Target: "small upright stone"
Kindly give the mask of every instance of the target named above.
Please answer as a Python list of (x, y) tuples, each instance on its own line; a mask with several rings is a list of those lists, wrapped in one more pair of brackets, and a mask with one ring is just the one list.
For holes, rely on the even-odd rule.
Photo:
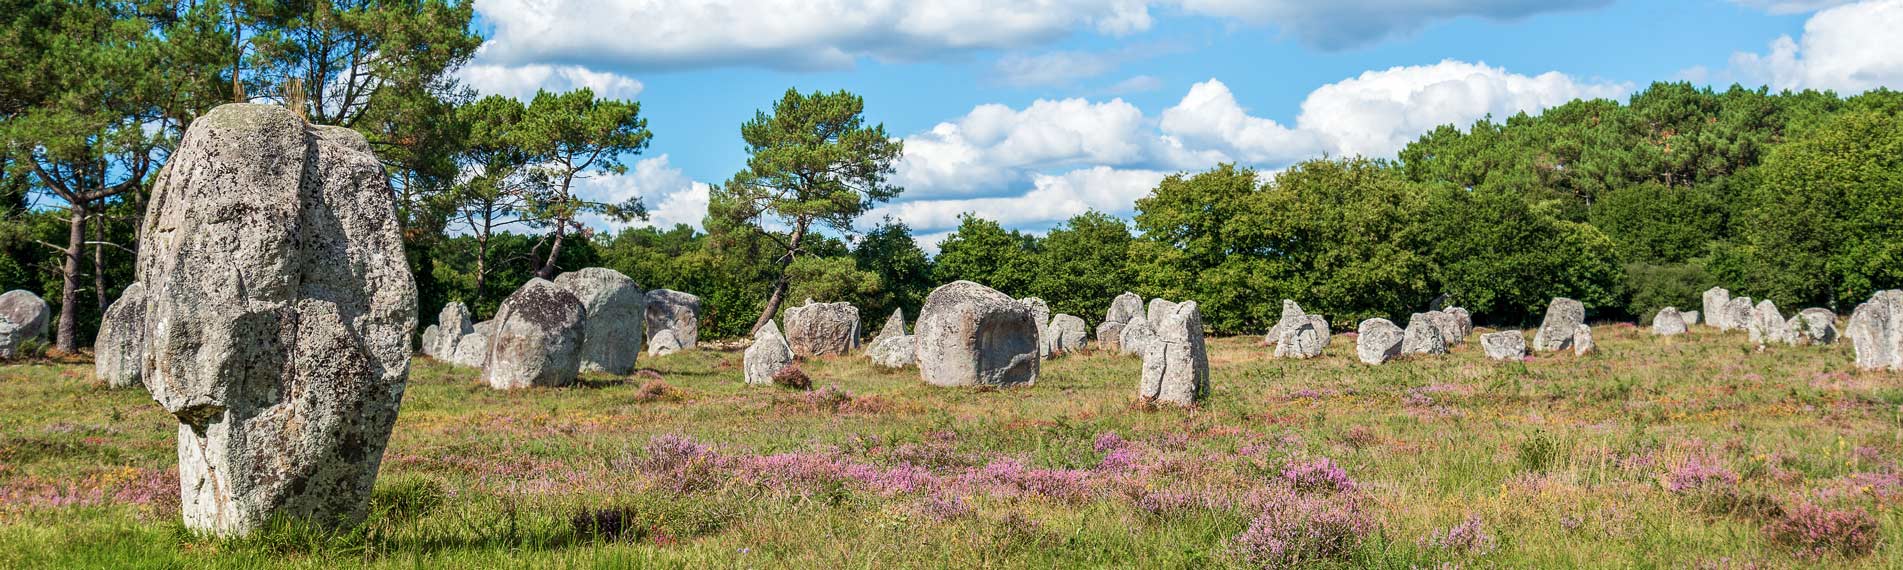
[(1489, 359), (1498, 360), (1519, 360), (1526, 356), (1527, 345), (1523, 332), (1516, 330), (1508, 330), (1480, 335), (1480, 342), (1484, 352)]
[(1280, 316), (1277, 322), (1265, 336), (1265, 344), (1277, 344), (1282, 335), (1282, 331), (1291, 326), (1297, 324), (1298, 320), (1306, 314), (1295, 301), (1283, 298)]
[(1787, 318), (1783, 317), (1774, 303), (1770, 299), (1762, 300), (1754, 307), (1746, 326), (1750, 340), (1762, 346), (1770, 344), (1796, 345), (1798, 339)]
[(1474, 326), (1471, 314), (1465, 309), (1461, 307), (1449, 307), (1441, 311), (1453, 319), (1453, 328), (1456, 338), (1460, 339), (1457, 344), (1464, 343), (1464, 338), (1469, 335), (1474, 331)]
[(1086, 323), (1079, 317), (1066, 314), (1059, 314), (1052, 317), (1046, 331), (1049, 340), (1045, 352), (1049, 355), (1058, 355), (1076, 352), (1083, 350), (1088, 342), (1086, 331)]
[(431, 358), (440, 358), (436, 352), (436, 348), (440, 343), (440, 339), (442, 334), (438, 325), (431, 324), (421, 333), (420, 340), (419, 349), (422, 354)]
[(94, 348), (96, 377), (112, 388), (125, 388), (140, 385), (140, 368), (145, 352), (145, 297), (142, 284), (135, 282), (124, 289), (123, 294), (104, 312)]
[(1801, 327), (1796, 327), (1799, 334), (1812, 344), (1834, 344), (1840, 335), (1836, 324), (1837, 318), (1833, 312), (1827, 309), (1814, 307), (1801, 310), (1797, 316), (1801, 321)]
[(1098, 325), (1095, 331), (1095, 336), (1097, 340), (1099, 349), (1115, 354), (1122, 354), (1120, 338), (1127, 322), (1105, 322)]
[(1747, 328), (1753, 317), (1754, 306), (1751, 297), (1732, 297), (1721, 307), (1719, 312), (1708, 316), (1720, 330), (1741, 330)]
[[(624, 375), (634, 372), (644, 336), (646, 308), (646, 295), (632, 279), (613, 269), (594, 267), (561, 273), (553, 282), (571, 293), (583, 303), (585, 311), (583, 342), (580, 350), (582, 371)], [(473, 327), (463, 334), (473, 333)]]
[(483, 381), (494, 389), (505, 390), (537, 386), (556, 387), (572, 385), (576, 381), (581, 365), (580, 350), (584, 340), (585, 307), (573, 293), (546, 280), (533, 278), (503, 302), (496, 313), (496, 333), (491, 337), (483, 369)]
[(1111, 305), (1106, 314), (1105, 323), (1125, 323), (1137, 319), (1146, 319), (1144, 303), (1141, 297), (1132, 292), (1124, 292), (1113, 299)]
[(1156, 338), (1156, 331), (1149, 325), (1147, 320), (1139, 319), (1127, 323), (1121, 331), (1118, 342), (1119, 353), (1125, 355), (1143, 355)]
[(1701, 322), (1702, 314), (1700, 311), (1681, 311), (1681, 317), (1684, 323), (1688, 326), (1696, 325)]
[(646, 352), (651, 356), (664, 356), (676, 353), (686, 349), (673, 329), (665, 329), (647, 340)]
[(858, 347), (860, 335), (860, 321), (858, 309), (847, 302), (819, 303), (808, 298), (803, 305), (789, 309), (784, 313), (787, 324), (787, 339), (796, 357), (801, 358), (845, 355)]
[(907, 336), (902, 309), (895, 309), (885, 322), (880, 331), (870, 344), (875, 344), (879, 341), (888, 338), (900, 336)]
[(916, 364), (916, 337), (909, 335), (902, 335), (877, 340), (869, 345), (866, 353), (868, 357), (875, 366), (885, 369), (898, 369)]
[(44, 337), (50, 316), (49, 306), (38, 296), (26, 290), (12, 290), (0, 295), (0, 358), (13, 358), (21, 344), (27, 340)]
[(696, 348), (698, 340), (698, 322), (701, 311), (701, 299), (695, 295), (667, 289), (655, 289), (647, 292), (644, 331), (650, 342), (664, 330), (672, 331), (679, 349)]
[(1723, 330), (1730, 330), (1735, 327), (1730, 323), (1726, 322), (1725, 308), (1731, 298), (1729, 293), (1726, 289), (1719, 287), (1713, 287), (1702, 294), (1702, 313), (1705, 317), (1708, 325)]
[(1155, 341), (1149, 345), (1144, 353), (1139, 397), (1144, 403), (1189, 406), (1206, 397), (1210, 389), (1208, 364), (1200, 315), (1196, 302), (1190, 301), (1168, 307), (1169, 312), (1163, 316)]
[(1404, 344), (1405, 332), (1386, 318), (1371, 318), (1360, 322), (1357, 333), (1357, 357), (1363, 363), (1375, 365), (1382, 364), (1400, 355)]
[(448, 357), (448, 362), (460, 366), (472, 368), (481, 368), (486, 360), (489, 343), (489, 336), (479, 330), (463, 336), (457, 343), (456, 352)]
[(1867, 370), (1903, 370), (1903, 290), (1885, 290), (1875, 294), (1867, 301), (1856, 307), (1846, 325), (1844, 336), (1852, 341), (1855, 354), (1855, 363), (1859, 368)]
[(1436, 317), (1431, 313), (1415, 313), (1410, 317), (1409, 323), (1404, 332), (1404, 340), (1401, 350), (1402, 354), (1419, 354), (1438, 355), (1447, 353), (1447, 345), (1436, 323)]
[(1274, 356), (1278, 358), (1307, 359), (1320, 356), (1329, 343), (1330, 333), (1326, 320), (1318, 315), (1303, 315), (1296, 318), (1281, 329), (1280, 336), (1277, 340)]
[(1596, 351), (1596, 345), (1593, 339), (1591, 327), (1583, 323), (1576, 325), (1572, 343), (1573, 352), (1577, 355), (1585, 355)]
[(931, 384), (941, 386), (1008, 385), (1034, 383), (1037, 377), (1040, 363), (1035, 317), (1029, 308), (999, 291), (968, 281), (957, 281), (938, 287), (927, 296), (915, 326), (917, 359), (922, 379)]
[(1161, 332), (1162, 320), (1168, 317), (1174, 310), (1178, 303), (1159, 298), (1155, 298), (1150, 301), (1148, 307), (1147, 314), (1145, 319), (1151, 330)]
[(747, 384), (756, 385), (768, 385), (772, 383), (772, 376), (777, 372), (794, 363), (794, 357), (791, 347), (774, 321), (770, 320), (755, 333), (753, 343), (745, 351), (743, 357), (744, 379)]
[(450, 302), (439, 312), (435, 344), (427, 350), (426, 354), (439, 360), (448, 360), (455, 354), (458, 343), (463, 336), (474, 331), (470, 312), (462, 302)]
[(1661, 336), (1673, 336), (1685, 334), (1687, 330), (1687, 325), (1681, 313), (1674, 307), (1665, 307), (1657, 312), (1653, 318), (1651, 327), (1654, 334)]
[(1575, 333), (1580, 325), (1584, 324), (1585, 312), (1582, 302), (1561, 297), (1553, 299), (1550, 303), (1540, 328), (1534, 338), (1532, 349), (1536, 351), (1545, 352), (1564, 350), (1573, 347)]
[(1464, 343), (1465, 332), (1455, 316), (1444, 310), (1435, 310), (1423, 314), (1440, 335), (1444, 343), (1450, 348)]
[(1040, 353), (1041, 357), (1049, 357), (1050, 339), (1048, 328), (1051, 313), (1047, 303), (1038, 297), (1027, 297), (1018, 300), (1032, 310), (1037, 325)]

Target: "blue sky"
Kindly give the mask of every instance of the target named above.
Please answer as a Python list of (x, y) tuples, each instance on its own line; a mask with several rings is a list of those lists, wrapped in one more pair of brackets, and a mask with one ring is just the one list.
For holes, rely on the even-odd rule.
[(908, 144), (897, 178), (908, 191), (864, 220), (890, 215), (905, 220), (929, 250), (966, 210), (1030, 231), (1042, 231), (1087, 208), (1123, 215), (1163, 175), (1232, 161), (1271, 170), (1314, 156), (1356, 154), (1387, 157), (1428, 127), (1548, 107), (1578, 97), (1622, 97), (1655, 80), (1850, 91), (1903, 87), (1903, 44), (1892, 36), (1903, 24), (1903, 1), (1763, 0), (1428, 0), (1022, 0), (476, 0), (480, 27), (490, 40), (462, 77), (480, 91), (520, 96), (587, 85), (604, 94), (640, 100), (656, 139), (627, 175), (589, 180), (589, 191), (605, 198), (644, 197), (658, 224), (697, 223), (704, 210), (706, 185), (722, 182), (746, 160), (737, 127), (791, 86), (805, 91), (847, 89), (866, 97), (868, 117)]

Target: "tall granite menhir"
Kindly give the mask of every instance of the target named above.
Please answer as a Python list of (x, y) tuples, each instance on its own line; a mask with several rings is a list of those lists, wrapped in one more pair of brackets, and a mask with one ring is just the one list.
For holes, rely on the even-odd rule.
[(348, 129), (310, 125), (279, 106), (231, 103), (194, 120), (155, 185), (141, 235), (137, 274), (146, 291), (146, 348), (140, 376), (155, 400), (177, 419), (181, 509), (186, 527), (223, 535), (245, 534), (275, 514), (323, 525), (348, 525), (362, 519), (404, 391), (416, 314), (416, 288), (405, 260), (392, 194), (382, 167), (363, 137)]

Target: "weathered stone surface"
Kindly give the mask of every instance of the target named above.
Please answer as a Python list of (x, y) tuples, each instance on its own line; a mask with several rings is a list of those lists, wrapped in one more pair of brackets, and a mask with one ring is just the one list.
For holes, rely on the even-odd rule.
[(1471, 314), (1465, 309), (1461, 307), (1449, 307), (1441, 311), (1452, 319), (1452, 329), (1455, 338), (1460, 339), (1454, 344), (1464, 344), (1464, 339), (1474, 331), (1474, 327)]
[(868, 347), (867, 355), (874, 365), (886, 369), (897, 369), (916, 364), (916, 337), (909, 335), (902, 335), (877, 340)]
[(1732, 297), (1721, 307), (1718, 313), (1708, 314), (1707, 318), (1712, 320), (1721, 330), (1741, 330), (1747, 328), (1753, 317), (1754, 306), (1751, 297)]
[(1581, 323), (1575, 327), (1572, 343), (1573, 352), (1577, 355), (1584, 355), (1596, 351), (1596, 345), (1593, 339), (1591, 326)]
[(452, 302), (446, 304), (439, 313), (436, 327), (438, 331), (435, 340), (435, 344), (424, 353), (439, 360), (447, 360), (456, 353), (457, 344), (464, 335), (474, 332), (470, 312), (462, 302)]
[(135, 282), (125, 288), (122, 294), (103, 314), (94, 349), (96, 377), (112, 388), (124, 388), (140, 385), (140, 367), (144, 357), (146, 320), (144, 316), (146, 301), (142, 284)]
[(566, 272), (556, 277), (554, 283), (577, 297), (584, 306), (583, 342), (580, 353), (582, 371), (625, 375), (634, 372), (645, 334), (646, 295), (632, 279), (613, 269), (595, 267)]
[(419, 347), (420, 352), (426, 356), (437, 359), (436, 348), (440, 343), (441, 332), (439, 326), (433, 324), (427, 326), (420, 336)]
[(477, 332), (487, 336), (492, 336), (495, 329), (495, 320), (490, 320), (477, 323), (473, 326), (475, 332)]
[(795, 356), (799, 358), (845, 355), (858, 347), (860, 335), (860, 322), (858, 309), (846, 302), (820, 303), (807, 299), (803, 305), (785, 310), (786, 336)]
[(1494, 360), (1517, 360), (1526, 356), (1527, 350), (1527, 345), (1523, 331), (1517, 330), (1508, 330), (1480, 335), (1480, 343), (1487, 357)]
[(1320, 356), (1329, 343), (1331, 335), (1327, 321), (1319, 315), (1302, 315), (1283, 325), (1277, 340), (1274, 356), (1280, 358), (1305, 359)]
[(1683, 321), (1687, 326), (1695, 325), (1701, 323), (1702, 313), (1699, 311), (1683, 311), (1680, 313)]
[(489, 345), (489, 336), (482, 332), (477, 331), (464, 335), (457, 343), (456, 353), (448, 356), (447, 361), (455, 365), (473, 368), (479, 368), (483, 366), (486, 359)]
[(1814, 307), (1801, 310), (1796, 317), (1800, 320), (1795, 330), (1807, 342), (1813, 344), (1834, 344), (1838, 339), (1840, 335), (1836, 322), (1838, 317), (1831, 311), (1823, 308)]
[(1097, 340), (1099, 349), (1114, 354), (1122, 354), (1120, 339), (1127, 322), (1105, 322), (1098, 325), (1095, 331), (1095, 336)]
[[(1188, 406), (1206, 397), (1210, 389), (1208, 364), (1200, 313), (1196, 302), (1189, 301), (1168, 306), (1168, 313), (1164, 315), (1154, 341), (1146, 347), (1143, 358), (1142, 377), (1139, 392), (1140, 399), (1146, 403)], [(1153, 303), (1152, 309), (1159, 307)]]
[(1707, 324), (1721, 330), (1731, 330), (1736, 327), (1726, 320), (1725, 308), (1731, 299), (1730, 294), (1726, 289), (1719, 287), (1714, 287), (1704, 292), (1702, 298), (1702, 314), (1706, 316)]
[[(673, 331), (679, 349), (695, 348), (698, 341), (698, 321), (701, 311), (701, 299), (695, 295), (666, 289), (654, 289), (647, 292), (646, 305), (645, 332), (650, 342), (663, 331)], [(649, 354), (656, 353), (650, 348)]]
[(1086, 347), (1088, 340), (1086, 325), (1085, 321), (1079, 317), (1060, 313), (1052, 318), (1046, 330), (1048, 341), (1045, 354), (1058, 355), (1080, 351)]
[(20, 345), (26, 340), (44, 337), (50, 318), (49, 306), (37, 295), (25, 290), (12, 290), (0, 295), (0, 358), (12, 358)]
[(1048, 304), (1040, 298), (1034, 297), (1027, 297), (1018, 300), (1032, 310), (1037, 325), (1040, 355), (1042, 357), (1050, 357), (1050, 335), (1048, 331), (1048, 325), (1051, 315)]
[(1535, 335), (1532, 347), (1535, 351), (1549, 352), (1573, 348), (1574, 333), (1580, 325), (1584, 324), (1585, 312), (1582, 302), (1561, 297), (1553, 299), (1550, 303), (1540, 328)]
[(1272, 345), (1278, 344), (1284, 330), (1297, 324), (1306, 314), (1295, 301), (1283, 298), (1281, 311), (1278, 321), (1265, 336), (1264, 342)]
[(1431, 324), (1440, 335), (1444, 343), (1450, 348), (1464, 343), (1464, 332), (1458, 320), (1454, 315), (1443, 310), (1436, 310), (1423, 313), (1429, 324)]
[(1860, 368), (1868, 370), (1903, 370), (1903, 290), (1885, 290), (1874, 294), (1871, 299), (1856, 307), (1846, 325), (1844, 336), (1852, 341), (1856, 356), (1855, 363)]
[(1687, 330), (1687, 325), (1681, 313), (1674, 307), (1665, 307), (1657, 312), (1652, 321), (1651, 330), (1655, 335), (1664, 336), (1673, 336), (1685, 334)]
[(794, 363), (794, 355), (790, 345), (774, 321), (770, 320), (755, 332), (753, 343), (745, 351), (743, 357), (744, 379), (747, 384), (758, 385), (772, 385), (772, 375), (784, 368)]
[(917, 359), (922, 378), (933, 385), (952, 386), (1029, 384), (1036, 380), (1040, 364), (1035, 317), (1029, 307), (993, 289), (968, 281), (957, 281), (937, 288), (927, 297), (915, 326)]
[(1357, 356), (1359, 360), (1367, 364), (1382, 364), (1401, 354), (1405, 338), (1405, 331), (1388, 320), (1381, 318), (1370, 318), (1359, 323), (1356, 342)]
[(888, 338), (900, 336), (908, 336), (905, 327), (905, 323), (902, 309), (895, 309), (885, 322), (880, 331), (873, 339), (872, 343)]
[(1754, 307), (1746, 328), (1750, 340), (1760, 345), (1779, 344), (1794, 345), (1798, 343), (1798, 338), (1788, 319), (1782, 316), (1775, 304), (1769, 298), (1761, 301)]
[(1152, 332), (1160, 332), (1162, 320), (1168, 317), (1174, 310), (1178, 303), (1173, 302), (1156, 297), (1149, 302), (1145, 320)]
[(646, 351), (650, 356), (664, 356), (685, 350), (682, 342), (672, 329), (666, 329), (648, 339)]
[(141, 232), (137, 272), (145, 290), (146, 352), (139, 375), (156, 402), (177, 419), (181, 510), (186, 528), (223, 535), (244, 534), (275, 515), (325, 526), (348, 526), (363, 517), (404, 389), (417, 313), (416, 290), (406, 259), (387, 173), (362, 136), (349, 129), (313, 126), (276, 105), (224, 104), (193, 121), (155, 183)]
[(1404, 338), (1401, 350), (1402, 354), (1424, 354), (1435, 355), (1446, 354), (1448, 347), (1439, 327), (1437, 326), (1435, 312), (1431, 311), (1427, 313), (1415, 313), (1409, 318), (1409, 323), (1404, 332)]
[(1148, 349), (1149, 345), (1153, 343), (1156, 337), (1156, 330), (1150, 326), (1147, 320), (1139, 319), (1125, 324), (1119, 335), (1118, 346), (1119, 354), (1142, 356)]
[(535, 277), (503, 301), (496, 314), (495, 334), (491, 335), (483, 370), (483, 381), (494, 389), (516, 389), (537, 386), (558, 387), (574, 384), (580, 369), (580, 349), (585, 340), (585, 306), (573, 293), (548, 281)]
[(1132, 320), (1147, 318), (1142, 298), (1134, 293), (1124, 292), (1113, 299), (1112, 303), (1106, 314), (1105, 323), (1126, 323)]

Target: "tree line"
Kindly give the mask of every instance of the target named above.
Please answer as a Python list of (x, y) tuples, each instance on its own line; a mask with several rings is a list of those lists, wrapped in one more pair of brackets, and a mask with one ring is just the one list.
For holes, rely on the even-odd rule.
[(1789, 306), (1824, 306), (1844, 313), (1875, 290), (1903, 286), (1903, 96), (1883, 89), (1854, 96), (1656, 83), (1624, 100), (1579, 100), (1541, 112), (1436, 128), (1391, 157), (1323, 157), (1273, 172), (1229, 164), (1170, 176), (1137, 203), (1130, 220), (1089, 211), (1036, 236), (970, 214), (929, 256), (894, 219), (856, 228), (865, 211), (904, 192), (888, 180), (904, 145), (864, 117), (864, 101), (849, 92), (787, 92), (738, 128), (749, 161), (713, 191), (702, 227), (603, 229), (597, 222), (645, 219), (645, 204), (592, 202), (579, 186), (588, 177), (621, 173), (654, 140), (638, 102), (601, 97), (586, 89), (539, 93), (528, 100), (478, 95), (453, 77), (480, 44), (468, 2), (147, 1), (143, 2), (0, 0), (0, 288), (35, 290), (55, 306), (59, 349), (89, 346), (103, 309), (131, 282), (145, 194), (192, 119), (219, 104), (242, 101), (284, 104), (311, 121), (355, 128), (371, 141), (390, 176), (426, 323), (442, 303), (460, 299), (484, 319), (526, 280), (589, 266), (613, 267), (645, 286), (700, 294), (709, 335), (740, 336), (802, 299), (852, 302), (871, 325), (899, 308), (913, 316), (933, 286), (966, 278), (1095, 322), (1120, 292), (1198, 301), (1213, 332), (1260, 333), (1273, 324), (1286, 297), (1346, 328), (1366, 317), (1403, 318), (1438, 301), (1467, 307), (1482, 321), (1506, 325), (1532, 322), (1554, 295), (1579, 299), (1600, 318), (1644, 318), (1661, 306), (1695, 307), (1699, 292), (1713, 284)]

